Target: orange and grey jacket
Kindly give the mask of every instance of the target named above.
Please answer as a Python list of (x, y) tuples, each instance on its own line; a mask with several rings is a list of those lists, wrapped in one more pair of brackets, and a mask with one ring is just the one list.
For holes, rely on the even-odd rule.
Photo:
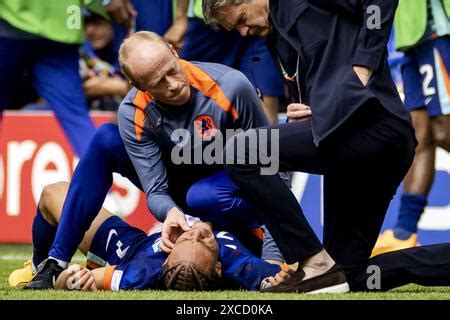
[[(259, 98), (255, 89), (249, 81), (241, 72), (219, 64), (209, 63), (190, 62), (179, 60), (187, 76), (191, 89), (191, 96), (186, 105), (172, 108), (157, 102), (149, 93), (140, 91), (135, 88), (131, 89), (119, 108), (119, 130), (127, 151), (136, 170), (147, 198), (147, 206), (159, 221), (164, 221), (167, 213), (173, 207), (183, 208), (175, 199), (182, 199), (185, 194), (174, 198), (174, 195), (181, 187), (220, 170), (224, 167), (220, 163), (223, 144), (226, 143), (227, 129), (249, 129), (263, 126), (268, 124)], [(214, 158), (219, 160), (212, 164), (204, 161), (203, 154), (207, 153), (208, 145), (217, 144), (218, 138), (222, 143), (219, 148), (209, 146), (216, 151)], [(182, 163), (173, 160), (173, 153), (180, 155), (187, 160)]]

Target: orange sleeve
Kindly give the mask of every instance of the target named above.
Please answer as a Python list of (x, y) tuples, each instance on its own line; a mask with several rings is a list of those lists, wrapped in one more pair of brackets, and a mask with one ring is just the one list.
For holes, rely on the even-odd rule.
[(116, 267), (117, 266), (109, 266), (105, 268), (103, 280), (103, 286), (104, 290), (111, 290), (111, 286), (113, 274)]
[(279, 265), (281, 269), (281, 271), (283, 271), (287, 272), (291, 270), (294, 270), (288, 266), (288, 265), (284, 263), (284, 264)]

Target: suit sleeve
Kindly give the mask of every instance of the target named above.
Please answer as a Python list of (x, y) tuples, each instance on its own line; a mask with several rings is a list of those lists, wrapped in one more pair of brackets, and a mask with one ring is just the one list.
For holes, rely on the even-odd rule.
[(169, 210), (177, 206), (169, 194), (168, 187), (168, 181), (166, 169), (162, 159), (162, 155), (159, 146), (155, 140), (152, 133), (144, 127), (142, 132), (140, 138), (137, 137), (134, 120), (134, 113), (137, 112), (135, 106), (129, 102), (123, 102), (119, 108), (118, 118), (120, 134), (128, 154), (139, 177), (141, 184), (146, 195), (147, 205), (149, 209), (160, 222), (164, 221)]
[[(394, 20), (395, 14), (398, 4), (398, 0), (309, 0), (310, 3), (326, 10), (351, 15), (362, 20), (362, 26), (359, 33), (358, 40), (352, 59), (352, 64), (368, 67), (373, 70), (377, 69), (383, 60)], [(380, 26), (376, 27), (370, 27), (369, 23), (373, 20), (374, 14), (379, 12)]]
[(239, 71), (233, 70), (228, 72), (217, 81), (219, 85), (233, 105), (237, 112), (239, 118), (234, 120), (233, 128), (242, 128), (244, 131), (253, 128), (265, 126), (269, 124), (268, 120), (263, 109), (261, 100), (260, 100), (256, 90), (246, 76)]

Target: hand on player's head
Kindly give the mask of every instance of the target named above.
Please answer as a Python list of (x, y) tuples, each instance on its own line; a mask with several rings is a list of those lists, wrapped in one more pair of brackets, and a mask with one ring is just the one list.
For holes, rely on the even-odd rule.
[(200, 291), (213, 289), (215, 283), (215, 279), (220, 275), (220, 263), (218, 262), (219, 252), (219, 247), (210, 226), (202, 221), (194, 225), (190, 230), (183, 233), (176, 242), (163, 267), (162, 277), (162, 281), (165, 288), (174, 290), (187, 291), (198, 290)]
[(161, 234), (162, 232), (162, 240), (160, 244), (161, 250), (167, 253), (171, 252), (177, 240), (182, 234), (191, 229), (187, 222), (184, 213), (174, 206), (168, 213), (162, 227)]

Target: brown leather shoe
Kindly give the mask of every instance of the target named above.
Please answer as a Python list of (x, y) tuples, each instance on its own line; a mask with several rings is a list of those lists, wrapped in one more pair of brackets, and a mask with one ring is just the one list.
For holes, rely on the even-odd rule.
[(345, 274), (341, 267), (335, 264), (330, 270), (321, 275), (303, 280), (305, 276), (304, 272), (300, 267), (292, 276), (292, 277), (278, 285), (261, 290), (261, 292), (268, 293), (307, 293), (311, 294), (324, 293), (344, 293), (349, 292), (349, 286), (347, 282)]

